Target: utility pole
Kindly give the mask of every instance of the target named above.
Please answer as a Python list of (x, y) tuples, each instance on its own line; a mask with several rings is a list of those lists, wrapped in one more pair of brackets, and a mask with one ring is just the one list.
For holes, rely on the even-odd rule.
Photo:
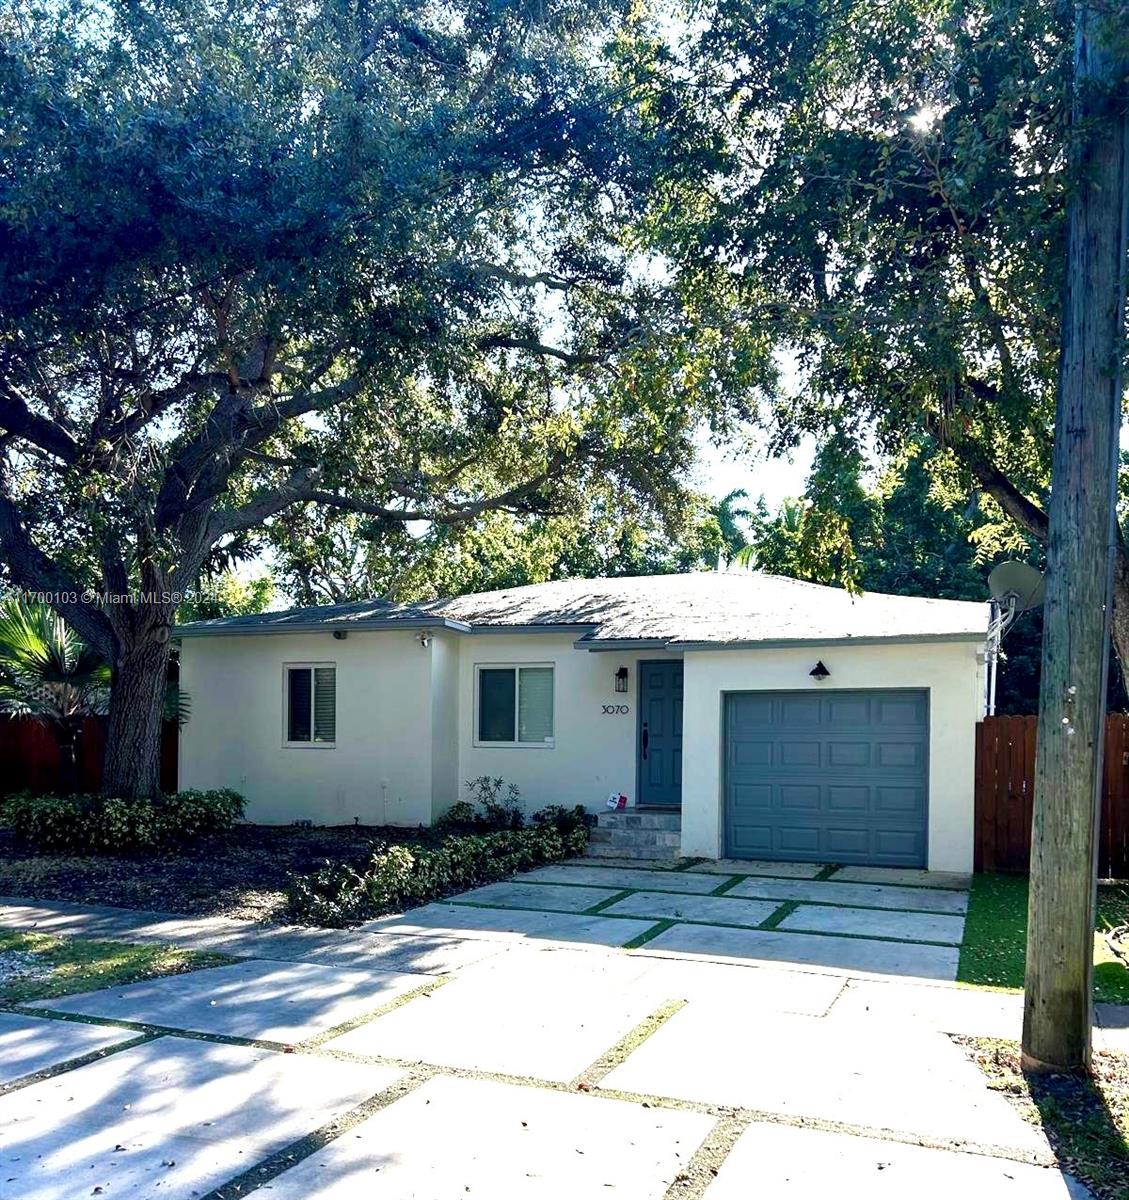
[(1116, 512), (1129, 196), (1129, 95), (1125, 0), (1076, 4), (1071, 173), (1067, 260), (1051, 493), (1034, 805), (1023, 1041), (1023, 1065), (1034, 1070), (1089, 1068), (1091, 1055), (1092, 979), (1097, 830), (1102, 762)]

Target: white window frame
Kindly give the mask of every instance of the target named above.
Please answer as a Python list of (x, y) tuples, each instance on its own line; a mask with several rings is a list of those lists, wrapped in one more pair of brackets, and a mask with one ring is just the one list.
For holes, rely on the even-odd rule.
[[(556, 747), (555, 734), (558, 710), (556, 688), (556, 663), (551, 661), (517, 662), (486, 662), (474, 664), (472, 745), (476, 748), (498, 748), (507, 749), (550, 750)], [(515, 670), (514, 715), (515, 740), (518, 733), (520, 705), (520, 673), (523, 668), (546, 668), (552, 670), (553, 736), (541, 742), (521, 741), (483, 741), (479, 736), (480, 683), (479, 678), (481, 670)]]
[[(336, 673), (338, 666), (337, 661), (294, 661), (282, 663), (282, 744), (284, 748), (305, 749), (335, 749), (337, 745), (336, 735), (334, 741), (315, 741), (313, 737), (314, 725), (314, 708), (316, 700), (316, 676), (312, 673), (318, 668), (332, 668), (335, 673), (335, 709), (336, 711)], [(289, 672), (294, 669), (307, 669), (311, 670), (310, 720), (311, 738), (307, 741), (292, 741), (288, 739), (289, 705)], [(336, 715), (335, 710), (335, 732), (336, 734)]]

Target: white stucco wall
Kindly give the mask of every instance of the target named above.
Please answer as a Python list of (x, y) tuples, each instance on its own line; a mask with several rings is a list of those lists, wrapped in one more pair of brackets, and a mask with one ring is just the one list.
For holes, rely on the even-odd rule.
[[(976, 642), (958, 642), (690, 652), (685, 655), (682, 854), (718, 858), (723, 848), (722, 710), (724, 694), (730, 691), (915, 688), (929, 691), (930, 727), (928, 867), (935, 870), (961, 872), (973, 870), (973, 832), (975, 725), (983, 713), (982, 668)], [(818, 684), (808, 674), (817, 657), (831, 670), (830, 679)]]
[[(307, 818), (317, 823), (428, 824), (464, 793), (464, 781), (486, 774), (517, 784), (527, 811), (555, 802), (600, 811), (610, 791), (623, 792), (635, 803), (639, 660), (664, 657), (658, 652), (623, 653), (577, 650), (572, 635), (436, 633), (424, 649), (416, 631), (352, 632), (341, 642), (326, 633), (185, 638), (181, 650), (181, 679), (192, 700), (192, 716), (180, 735), (180, 787), (234, 787), (247, 797), (249, 819), (272, 824)], [(861, 688), (925, 688), (930, 694), (930, 741), (928, 863), (935, 870), (964, 871), (972, 869), (975, 724), (983, 712), (983, 665), (972, 642), (688, 652), (684, 657), (683, 854), (716, 857), (723, 851), (722, 697), (728, 691)], [(553, 746), (475, 746), (475, 666), (552, 664), (555, 671), (555, 736)], [(337, 740), (334, 747), (287, 747), (283, 735), (283, 665), (297, 662), (334, 662), (337, 667)], [(831, 679), (819, 686), (807, 674), (818, 657), (831, 669)], [(629, 667), (629, 691), (616, 694), (613, 679), (619, 666)], [(627, 706), (627, 713), (604, 713), (604, 705)]]
[[(180, 735), (179, 771), (181, 788), (233, 787), (248, 798), (247, 818), (262, 823), (288, 823), (299, 818), (327, 824), (349, 823), (411, 825), (431, 823), (433, 803), (433, 721), (449, 722), (454, 669), (446, 668), (448, 702), (433, 703), (430, 675), (436, 643), (424, 650), (413, 630), (350, 633), (346, 640), (336, 641), (330, 633), (184, 638), (181, 647), (181, 683), (191, 698), (191, 716)], [(336, 742), (333, 747), (284, 745), (283, 665), (298, 661), (336, 664)], [(437, 781), (450, 787), (453, 760), (443, 737)]]
[[(485, 634), (464, 637), (460, 642), (459, 731), (460, 782), (487, 774), (518, 785), (524, 807), (530, 812), (547, 804), (582, 805), (594, 813), (604, 807), (609, 792), (625, 793), (633, 805), (636, 787), (637, 689), (639, 659), (668, 657), (659, 652), (591, 652), (574, 648), (575, 635)], [(554, 668), (555, 737), (553, 746), (475, 747), (474, 708), (475, 665), (553, 664)], [(623, 665), (629, 669), (628, 693), (614, 692), (616, 670)], [(627, 706), (627, 713), (604, 714), (604, 705)]]

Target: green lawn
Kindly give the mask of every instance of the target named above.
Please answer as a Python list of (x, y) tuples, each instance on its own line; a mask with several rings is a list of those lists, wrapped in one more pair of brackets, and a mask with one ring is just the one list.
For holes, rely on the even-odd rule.
[(180, 973), (234, 961), (220, 954), (187, 951), (164, 945), (148, 945), (58, 937), (43, 934), (3, 931), (0, 935), (0, 1005), (14, 1005)]
[[(959, 982), (976, 986), (1022, 990), (1024, 979), (1028, 891), (1026, 876), (977, 874), (973, 881), (957, 976)], [(1095, 950), (1094, 991), (1096, 1001), (1129, 1004), (1129, 971), (1108, 948), (1101, 931), (1129, 922), (1129, 884), (1099, 887)]]

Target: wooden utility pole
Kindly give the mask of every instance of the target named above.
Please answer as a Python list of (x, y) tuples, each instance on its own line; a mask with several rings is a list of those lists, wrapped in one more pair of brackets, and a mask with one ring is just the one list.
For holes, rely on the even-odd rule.
[(1129, 91), (1126, 74), (1125, 9), (1121, 0), (1076, 5), (1075, 66), (1072, 117), (1072, 191), (1068, 213), (1068, 250), (1051, 494), (1035, 788), (1023, 1041), (1023, 1064), (1034, 1070), (1089, 1067), (1091, 1054), (1092, 978), (1097, 827), (1100, 791), (1113, 567), (1116, 542), (1115, 509), (1121, 416), (1121, 370), (1129, 200)]

